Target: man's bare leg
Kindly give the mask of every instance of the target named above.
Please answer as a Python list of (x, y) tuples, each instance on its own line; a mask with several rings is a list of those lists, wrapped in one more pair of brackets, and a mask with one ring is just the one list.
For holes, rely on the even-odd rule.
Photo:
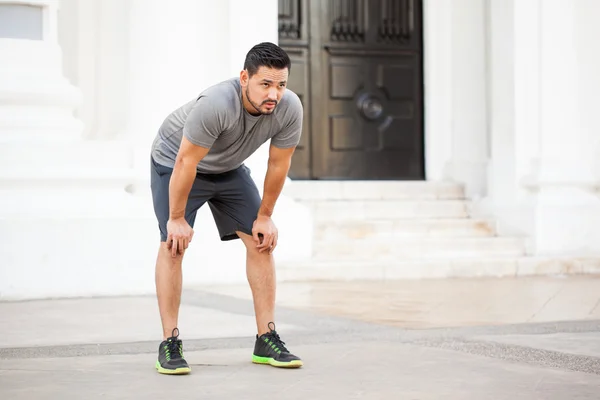
[(155, 279), (158, 302), (163, 331), (163, 341), (172, 336), (173, 329), (177, 327), (182, 287), (182, 263), (183, 255), (180, 254), (175, 257), (173, 257), (165, 242), (161, 242), (157, 258), (155, 273)]
[(236, 232), (247, 248), (246, 257), (246, 269), (247, 277), (252, 293), (258, 334), (259, 336), (270, 331), (268, 326), (269, 322), (275, 322), (274, 317), (274, 313), (276, 293), (276, 279), (274, 261), (273, 256), (266, 251), (259, 253), (252, 236), (240, 232)]

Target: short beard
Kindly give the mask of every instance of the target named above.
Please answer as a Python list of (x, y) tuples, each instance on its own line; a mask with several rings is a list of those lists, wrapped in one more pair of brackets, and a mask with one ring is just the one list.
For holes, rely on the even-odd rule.
[(268, 102), (274, 102), (275, 106), (272, 111), (266, 112), (261, 111), (260, 106), (260, 105), (257, 106), (251, 99), (249, 94), (249, 90), (247, 86), (246, 91), (246, 97), (248, 101), (252, 106), (259, 114), (260, 115), (268, 115), (272, 114), (276, 107), (278, 103), (276, 100), (270, 101), (272, 100), (267, 100), (262, 103), (263, 104), (267, 103)]

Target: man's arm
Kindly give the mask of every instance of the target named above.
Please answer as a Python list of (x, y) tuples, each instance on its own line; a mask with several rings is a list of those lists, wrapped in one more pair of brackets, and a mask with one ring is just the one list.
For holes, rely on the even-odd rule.
[[(272, 137), (269, 152), (268, 166), (264, 184), (263, 197), (253, 229), (253, 237), (260, 252), (265, 251), (272, 253), (277, 245), (278, 237), (278, 232), (271, 218), (277, 201), (282, 190), (290, 168), (293, 154), (300, 140), (302, 130), (303, 110), (301, 102), (298, 96), (292, 92), (286, 93), (290, 104), (285, 114), (282, 128), (276, 135)], [(264, 236), (261, 243), (259, 233)]]
[[(279, 148), (271, 144), (269, 152), (268, 166), (264, 184), (263, 197), (253, 229), (253, 237), (257, 245), (259, 252), (268, 251), (270, 255), (277, 245), (278, 237), (277, 230), (271, 219), (276, 202), (281, 192), (291, 165), (291, 160), (295, 147), (283, 148)], [(259, 235), (262, 235), (262, 241)]]
[(185, 219), (185, 213), (187, 202), (196, 174), (197, 165), (207, 154), (215, 141), (222, 131), (222, 115), (226, 109), (220, 101), (218, 96), (216, 100), (204, 96), (199, 98), (187, 116), (183, 129), (182, 137), (169, 185), (169, 219), (167, 223), (167, 243), (172, 252), (173, 258), (187, 248), (193, 237), (193, 230)]
[(258, 214), (271, 217), (277, 200), (280, 194), (288, 174), (291, 164), (292, 157), (296, 147), (299, 143), (302, 130), (303, 116), (303, 107), (299, 98), (295, 93), (290, 92), (286, 94), (289, 104), (288, 108), (285, 114), (284, 124), (281, 130), (272, 138), (269, 153), (268, 167), (264, 183), (263, 198)]
[(192, 144), (184, 135), (175, 163), (169, 186), (169, 198), (170, 214), (167, 223), (167, 245), (174, 258), (178, 253), (182, 254), (192, 240), (193, 231), (185, 219), (185, 212), (187, 201), (196, 173), (196, 167), (198, 163), (208, 153), (209, 148), (199, 146)]
[(209, 151), (209, 148), (198, 146), (193, 144), (184, 136), (183, 136), (170, 181), (169, 192), (170, 220), (185, 218), (185, 211), (188, 197), (195, 178), (197, 165), (206, 155)]
[(269, 151), (269, 155), (268, 166), (264, 184), (263, 197), (259, 210), (258, 215), (261, 216), (271, 217), (277, 200), (282, 190), (290, 168), (292, 156), (296, 147), (282, 149), (271, 145)]

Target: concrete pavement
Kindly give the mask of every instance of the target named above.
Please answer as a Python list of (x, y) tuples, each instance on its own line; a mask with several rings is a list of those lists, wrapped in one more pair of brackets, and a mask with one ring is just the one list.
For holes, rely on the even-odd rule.
[(172, 397), (230, 399), (257, 399), (267, 397), (294, 399), (385, 399), (600, 399), (600, 278), (590, 276), (545, 278), (419, 281), (280, 284), (277, 316), (279, 333), (291, 350), (303, 358), (305, 366), (298, 370), (281, 370), (249, 363), (255, 327), (249, 289), (245, 286), (186, 288), (179, 320), (186, 357), (194, 369), (191, 375), (175, 377), (158, 375), (153, 368), (161, 331), (154, 297), (70, 299), (0, 303), (0, 399), (139, 399)]

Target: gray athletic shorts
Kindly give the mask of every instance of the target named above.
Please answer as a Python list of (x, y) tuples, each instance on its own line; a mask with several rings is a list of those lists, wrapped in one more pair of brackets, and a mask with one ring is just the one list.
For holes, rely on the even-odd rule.
[[(234, 170), (219, 174), (197, 174), (189, 195), (186, 207), (185, 218), (193, 228), (197, 210), (207, 202), (213, 215), (221, 240), (225, 241), (239, 238), (236, 231), (252, 235), (252, 227), (257, 215), (261, 201), (259, 192), (250, 174), (250, 170), (244, 165)], [(167, 232), (166, 225), (169, 218), (169, 184), (173, 169), (156, 163), (151, 156), (151, 188), (155, 214), (157, 218), (162, 242), (167, 241)]]

